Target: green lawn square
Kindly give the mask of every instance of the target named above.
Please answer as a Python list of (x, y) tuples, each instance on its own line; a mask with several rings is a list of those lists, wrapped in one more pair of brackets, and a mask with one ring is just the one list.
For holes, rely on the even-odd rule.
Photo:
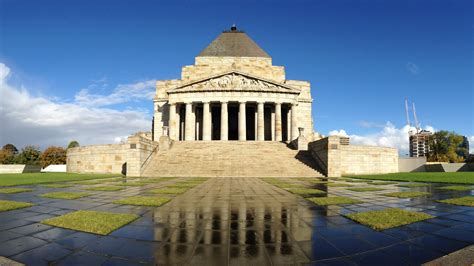
[(354, 199), (347, 197), (315, 197), (311, 198), (308, 198), (306, 199), (318, 205), (324, 206), (329, 205), (348, 204), (355, 204), (362, 203), (362, 201)]
[(159, 189), (155, 189), (148, 191), (152, 193), (163, 194), (180, 194), (184, 193), (190, 189), (188, 188), (157, 188)]
[(354, 186), (350, 184), (336, 183), (328, 183), (327, 186), (330, 187), (352, 187)]
[(20, 202), (4, 200), (0, 200), (0, 212), (13, 210), (18, 209), (30, 207), (35, 205), (34, 204), (26, 202)]
[(341, 181), (343, 181), (343, 182), (358, 183), (370, 183), (373, 181), (369, 180), (357, 180), (349, 179), (345, 179)]
[(323, 184), (328, 183), (328, 181), (324, 181), (320, 179), (316, 178), (297, 178), (297, 180), (310, 183), (315, 184)]
[(438, 202), (449, 204), (474, 207), (474, 196), (464, 196), (466, 197), (454, 198), (442, 200), (438, 200)]
[(363, 187), (359, 188), (355, 187), (357, 188), (349, 188), (347, 189), (352, 191), (359, 192), (369, 192), (380, 191), (384, 190), (384, 189), (368, 187)]
[(430, 186), (430, 184), (416, 183), (409, 183), (407, 184), (400, 184), (396, 186), (401, 187), (409, 187), (407, 188), (416, 187), (423, 187)]
[(390, 208), (381, 210), (364, 212), (354, 213), (349, 214), (345, 215), (347, 217), (359, 223), (370, 227), (375, 230), (383, 230), (391, 228), (409, 224), (420, 221), (428, 219), (433, 218), (431, 215), (419, 212), (407, 211), (401, 209), (395, 208)]
[(126, 186), (139, 187), (147, 185), (147, 183), (135, 182), (128, 182), (124, 183), (117, 183), (113, 185), (123, 186)]
[(322, 194), (324, 194), (327, 192), (321, 190), (309, 188), (291, 188), (286, 190), (288, 191), (295, 194), (302, 195)]
[(175, 183), (177, 184), (168, 185), (167, 188), (192, 188), (197, 186), (201, 184), (191, 183)]
[(0, 193), (7, 194), (13, 194), (25, 192), (29, 192), (33, 191), (33, 189), (21, 188), (1, 188), (0, 191)]
[(468, 191), (473, 189), (473, 187), (471, 186), (462, 186), (458, 185), (460, 186), (449, 186), (439, 187), (438, 189), (442, 190), (446, 190), (461, 191)]
[(90, 195), (89, 193), (75, 192), (53, 192), (49, 193), (42, 194), (39, 196), (43, 197), (55, 199), (76, 199), (88, 196)]
[(425, 192), (390, 192), (392, 193), (388, 193), (382, 194), (382, 195), (390, 197), (405, 198), (412, 198), (426, 196), (431, 195), (431, 193)]
[(140, 217), (134, 214), (123, 214), (107, 212), (89, 211), (80, 210), (57, 217), (44, 220), (40, 222), (47, 225), (49, 225), (69, 229), (102, 235), (106, 235), (130, 223)]
[(369, 184), (374, 185), (385, 185), (398, 184), (398, 182), (384, 181), (375, 181)]
[(127, 198), (114, 201), (111, 203), (127, 205), (148, 206), (152, 206), (157, 207), (163, 205), (171, 200), (168, 198), (156, 197), (138, 196), (134, 196), (132, 197), (127, 197)]
[(41, 186), (44, 186), (42, 187), (53, 188), (64, 188), (71, 187), (74, 185), (68, 184), (46, 184)]
[(98, 186), (100, 187), (95, 187), (87, 188), (84, 190), (97, 191), (117, 191), (125, 189), (123, 187), (111, 186)]

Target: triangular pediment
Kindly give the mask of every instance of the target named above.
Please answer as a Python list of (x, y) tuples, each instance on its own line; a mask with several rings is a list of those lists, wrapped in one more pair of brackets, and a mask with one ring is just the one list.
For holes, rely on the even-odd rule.
[(191, 81), (169, 90), (166, 92), (169, 93), (196, 92), (215, 91), (243, 91), (266, 92), (286, 93), (293, 94), (299, 94), (300, 90), (284, 84), (249, 74), (238, 71), (230, 71), (227, 72), (197, 80)]

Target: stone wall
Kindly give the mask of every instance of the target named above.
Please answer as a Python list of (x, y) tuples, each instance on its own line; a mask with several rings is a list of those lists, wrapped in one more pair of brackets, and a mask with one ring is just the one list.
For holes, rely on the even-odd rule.
[(403, 158), (399, 158), (399, 164), (398, 171), (401, 172), (424, 172), (426, 171), (425, 167), (426, 161), (426, 157), (407, 157)]
[(109, 144), (107, 145), (95, 145), (72, 148), (67, 150), (67, 172), (74, 173), (110, 173), (121, 174), (126, 169), (124, 164), (126, 163), (127, 159), (128, 144)]
[(308, 149), (315, 160), (323, 170), (324, 174), (331, 177), (339, 177), (345, 175), (376, 174), (398, 172), (398, 152), (395, 148), (368, 146), (346, 145), (344, 141), (341, 141), (341, 137), (331, 136), (317, 141), (309, 142)]
[(0, 164), (0, 174), (15, 173), (36, 173), (41, 171), (41, 166), (37, 165), (33, 165), (15, 164)]
[(285, 78), (285, 71), (283, 66), (272, 66), (272, 58), (254, 57), (195, 57), (195, 65), (185, 66), (182, 69), (181, 79), (185, 82), (202, 78), (218, 74), (232, 70), (236, 70), (280, 82), (284, 82)]
[(158, 143), (151, 140), (149, 133), (139, 133), (129, 137), (126, 144), (93, 145), (73, 148), (68, 149), (67, 154), (67, 172), (76, 173), (106, 173), (125, 174), (128, 176), (141, 176), (143, 165), (154, 149), (158, 147)]

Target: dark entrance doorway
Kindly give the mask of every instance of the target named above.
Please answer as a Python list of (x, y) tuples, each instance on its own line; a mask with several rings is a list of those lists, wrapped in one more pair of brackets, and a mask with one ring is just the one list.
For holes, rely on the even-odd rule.
[(228, 140), (238, 140), (238, 108), (240, 108), (236, 105), (230, 105), (229, 103), (228, 110), (228, 131), (229, 129), (228, 136)]
[(221, 107), (219, 106), (213, 106), (212, 108), (211, 106), (212, 118), (212, 122), (211, 139), (214, 140), (220, 140), (220, 136), (221, 120)]

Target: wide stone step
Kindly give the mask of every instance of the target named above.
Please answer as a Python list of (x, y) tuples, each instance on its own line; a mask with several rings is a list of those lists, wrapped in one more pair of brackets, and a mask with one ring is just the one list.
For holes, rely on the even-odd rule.
[(222, 176), (230, 177), (234, 176), (253, 177), (309, 177), (322, 176), (319, 172), (310, 167), (307, 162), (308, 158), (302, 159), (301, 152), (289, 149), (284, 143), (274, 142), (259, 142), (251, 141), (247, 142), (231, 141), (226, 142), (216, 141), (197, 141), (193, 142), (175, 142), (170, 150), (166, 151), (160, 151), (152, 157), (152, 160), (144, 172), (143, 176)]

